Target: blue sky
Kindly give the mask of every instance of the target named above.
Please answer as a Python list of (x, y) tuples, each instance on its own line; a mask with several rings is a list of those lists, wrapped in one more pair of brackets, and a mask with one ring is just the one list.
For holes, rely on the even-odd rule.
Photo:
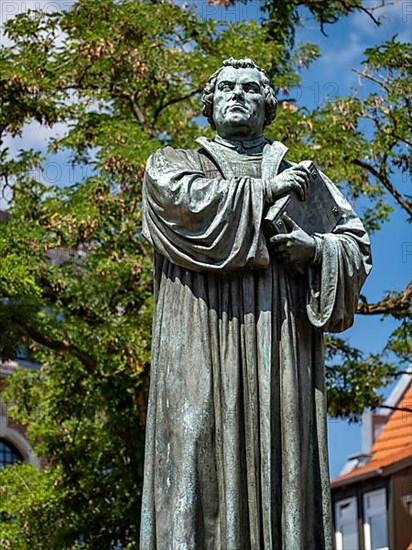
[[(352, 94), (351, 89), (362, 87), (363, 94), (369, 92), (368, 84), (361, 84), (352, 69), (360, 66), (366, 48), (380, 43), (398, 33), (399, 39), (410, 42), (412, 38), (412, 0), (403, 0), (376, 13), (382, 18), (382, 24), (378, 29), (365, 13), (356, 13), (325, 29), (328, 36), (322, 36), (317, 25), (303, 9), (301, 15), (305, 21), (304, 26), (297, 30), (297, 41), (316, 43), (321, 47), (322, 57), (313, 63), (310, 68), (302, 73), (303, 79), (298, 104), (313, 108), (317, 101), (323, 101), (326, 93), (332, 91), (341, 96)], [(380, 232), (372, 235), (374, 268), (363, 290), (370, 302), (378, 300), (387, 289), (402, 290), (412, 276), (412, 225), (405, 224), (406, 216), (397, 208), (390, 221)], [(342, 421), (330, 420), (328, 424), (331, 472), (332, 476), (337, 476), (347, 456), (361, 450), (360, 425), (350, 425)], [(366, 351), (378, 352), (395, 326), (394, 321), (358, 316), (354, 326), (344, 334), (352, 344)], [(259, 17), (259, 1), (244, 4), (238, 3), (228, 10), (209, 6), (205, 0), (196, 3), (199, 16), (217, 18), (222, 22)], [(23, 138), (7, 142), (12, 151), (29, 146), (42, 150), (48, 138), (64, 131), (62, 124), (50, 129), (41, 127), (37, 124), (32, 124), (25, 130)], [(2, 21), (19, 11), (41, 5), (50, 10), (70, 7), (70, 0), (57, 2), (47, 0), (19, 2), (3, 0), (1, 4)], [(73, 172), (64, 156), (59, 155), (49, 161), (46, 174), (50, 182), (56, 183), (55, 178), (65, 180), (81, 176), (79, 172)], [(410, 186), (404, 191), (411, 193), (411, 183), (403, 181), (402, 186)], [(5, 201), (0, 198), (0, 208), (7, 206)], [(365, 7), (372, 2), (364, 2)], [(233, 52), (227, 52), (228, 57)]]

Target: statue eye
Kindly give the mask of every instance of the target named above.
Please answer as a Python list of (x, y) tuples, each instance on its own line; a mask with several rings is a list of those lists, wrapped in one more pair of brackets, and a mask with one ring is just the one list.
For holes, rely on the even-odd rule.
[(219, 90), (226, 92), (231, 91), (233, 88), (233, 84), (232, 84), (228, 82), (224, 82), (219, 85)]
[(249, 84), (244, 87), (244, 90), (249, 93), (258, 93), (260, 92), (260, 88), (256, 85), (252, 84)]

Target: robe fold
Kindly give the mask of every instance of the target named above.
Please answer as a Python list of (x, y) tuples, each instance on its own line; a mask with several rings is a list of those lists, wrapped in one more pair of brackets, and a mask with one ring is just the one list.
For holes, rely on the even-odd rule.
[(326, 435), (326, 408), (323, 349), (323, 331), (342, 331), (352, 324), (360, 289), (371, 267), (369, 240), (358, 217), (334, 185), (324, 177), (344, 215), (333, 232), (322, 236), (323, 248), (321, 263), (298, 272), (271, 258), (261, 226), (267, 202), (265, 182), (289, 165), (283, 158), (287, 150), (280, 142), (268, 143), (263, 150), (260, 174), (237, 173), (221, 146), (203, 139), (198, 150), (178, 150), (167, 147), (152, 154), (147, 164), (144, 185), (144, 234), (154, 247), (155, 302), (151, 376), (147, 426), (140, 548), (144, 550), (333, 550), (333, 540)]

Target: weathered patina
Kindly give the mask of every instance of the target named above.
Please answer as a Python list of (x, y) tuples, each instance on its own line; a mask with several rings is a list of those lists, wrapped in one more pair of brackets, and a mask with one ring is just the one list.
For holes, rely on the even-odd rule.
[(266, 210), (287, 192), (298, 192), (303, 200), (310, 191), (310, 179), (305, 168), (285, 161), (286, 146), (263, 138), (263, 127), (274, 117), (275, 98), (264, 72), (248, 60), (228, 60), (210, 80), (204, 94), (205, 112), (218, 132), (215, 140), (199, 139), (197, 148), (182, 150), (167, 147), (152, 154), (147, 164), (144, 186), (144, 233), (154, 247), (155, 302), (151, 380), (148, 414), (141, 534), (141, 550), (197, 549), (218, 550), (274, 549), (291, 550), (333, 550), (333, 541), (326, 436), (326, 406), (324, 372), (323, 331), (342, 331), (352, 324), (360, 289), (371, 266), (369, 240), (358, 217), (332, 182), (323, 176), (343, 215), (332, 233), (309, 236), (290, 220), (285, 220), (291, 232), (268, 240), (261, 227)]

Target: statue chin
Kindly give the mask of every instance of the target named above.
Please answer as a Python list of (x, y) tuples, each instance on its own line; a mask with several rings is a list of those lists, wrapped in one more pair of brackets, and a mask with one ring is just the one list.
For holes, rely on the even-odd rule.
[(224, 124), (216, 125), (216, 129), (219, 136), (226, 139), (235, 140), (245, 139), (250, 140), (262, 135), (263, 129), (258, 129), (250, 120), (240, 119), (233, 119), (231, 120), (226, 120)]

